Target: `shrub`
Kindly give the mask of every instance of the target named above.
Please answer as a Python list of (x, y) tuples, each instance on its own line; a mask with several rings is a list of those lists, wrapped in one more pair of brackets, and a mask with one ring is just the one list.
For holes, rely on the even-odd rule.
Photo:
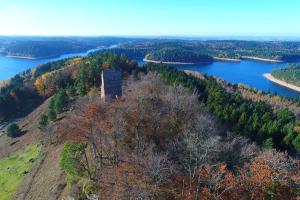
[(47, 126), (48, 122), (48, 116), (46, 114), (42, 114), (39, 122), (39, 128), (45, 128)]
[(300, 148), (300, 134), (298, 134), (295, 139), (294, 139), (292, 143), (295, 149), (299, 150)]
[(6, 134), (10, 137), (14, 137), (13, 138), (21, 136), (21, 130), (20, 130), (18, 125), (14, 123), (12, 124), (10, 124), (6, 130)]
[(77, 176), (81, 176), (84, 174), (85, 168), (83, 160), (83, 156), (85, 152), (85, 145), (72, 142), (66, 142), (64, 145), (63, 152), (62, 150), (60, 164), (61, 169), (65, 171), (68, 174), (72, 176), (79, 175)]
[(71, 100), (75, 95), (76, 97), (76, 88), (74, 86), (70, 85), (68, 85), (68, 87), (66, 89), (66, 93)]
[(263, 144), (263, 147), (266, 149), (272, 149), (274, 145), (272, 138), (268, 138), (268, 140), (267, 138)]
[(59, 92), (53, 97), (54, 99), (54, 104), (55, 110), (57, 113), (61, 113), (64, 109), (68, 101), (68, 97), (65, 91), (66, 90), (59, 90)]
[(48, 111), (48, 119), (52, 121), (54, 121), (56, 119), (57, 115), (55, 111), (56, 110), (50, 109)]

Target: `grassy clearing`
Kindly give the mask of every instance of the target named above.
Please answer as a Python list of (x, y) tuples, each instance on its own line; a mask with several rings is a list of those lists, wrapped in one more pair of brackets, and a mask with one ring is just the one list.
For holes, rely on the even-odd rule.
[(22, 177), (27, 173), (28, 173), (31, 168), (33, 163), (37, 158), (41, 150), (41, 146), (36, 144), (32, 144), (26, 148), (17, 152), (6, 158), (2, 159), (0, 159), (0, 196), (1, 200), (10, 200), (18, 186), (21, 182), (22, 181)]

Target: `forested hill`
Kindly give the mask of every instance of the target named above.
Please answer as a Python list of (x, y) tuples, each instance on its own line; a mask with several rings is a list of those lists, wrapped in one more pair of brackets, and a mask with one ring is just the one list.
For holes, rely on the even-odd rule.
[(23, 115), (31, 111), (47, 97), (51, 96), (61, 88), (65, 88), (70, 85), (72, 89), (76, 89), (81, 94), (86, 94), (91, 87), (90, 85), (99, 86), (100, 82), (100, 75), (103, 68), (108, 65), (112, 65), (117, 69), (122, 68), (128, 72), (137, 67), (136, 63), (131, 61), (124, 57), (120, 57), (110, 53), (97, 53), (83, 58), (82, 57), (62, 60), (41, 65), (31, 70), (28, 70), (6, 81), (1, 82), (0, 87), (0, 123)]
[(97, 87), (101, 84), (99, 78), (102, 70), (110, 66), (114, 68), (121, 69), (128, 74), (134, 71), (155, 71), (160, 73), (166, 77), (166, 81), (176, 84), (181, 84), (192, 90), (196, 89), (200, 94), (199, 98), (205, 103), (210, 110), (224, 122), (232, 125), (232, 130), (250, 138), (263, 146), (269, 146), (292, 151), (300, 148), (300, 137), (297, 133), (300, 122), (296, 117), (296, 114), (284, 107), (282, 107), (274, 112), (271, 105), (266, 102), (251, 102), (247, 99), (243, 99), (242, 95), (237, 92), (232, 94), (223, 89), (221, 85), (213, 78), (202, 80), (197, 80), (171, 68), (163, 65), (142, 67), (138, 67), (137, 63), (130, 60), (123, 56), (118, 56), (110, 52), (91, 53), (88, 57), (68, 59), (42, 65), (30, 71), (17, 75), (9, 81), (3, 83), (0, 89), (0, 121), (10, 119), (27, 110), (29, 105), (37, 104), (45, 98), (53, 95), (62, 89), (67, 93), (72, 93), (72, 95), (83, 95), (89, 92), (93, 87)]
[(109, 46), (127, 42), (135, 40), (133, 39), (118, 38), (102, 37), (93, 37), (95, 38), (87, 37), (51, 37), (47, 38), (39, 37), (24, 37), (20, 38), (1, 38), (2, 42), (0, 42), (0, 53), (4, 54), (8, 56), (12, 56), (32, 58), (36, 58), (53, 57), (58, 56), (63, 54), (84, 52), (88, 50), (93, 49), (100, 47), (109, 47)]
[(81, 52), (102, 46), (107, 46), (118, 44), (118, 48), (111, 50), (118, 54), (124, 53), (131, 58), (142, 59), (148, 54), (153, 57), (163, 61), (170, 62), (175, 61), (180, 62), (209, 61), (210, 57), (229, 58), (240, 59), (244, 57), (250, 57), (268, 59), (278, 61), (285, 61), (290, 62), (300, 60), (300, 42), (284, 41), (249, 41), (227, 40), (210, 40), (206, 41), (198, 40), (170, 39), (129, 38), (103, 37), (0, 37), (0, 53), (12, 56), (28, 57), (35, 58), (56, 56), (61, 54)]
[(24, 41), (26, 42), (22, 42), (10, 45), (6, 48), (5, 52), (7, 56), (16, 56), (32, 58), (36, 58), (51, 57), (58, 56), (63, 54), (72, 53), (83, 52), (97, 47), (96, 45), (92, 44), (82, 44), (74, 42), (62, 41)]
[(213, 59), (211, 56), (205, 55), (191, 51), (175, 48), (163, 48), (163, 49), (156, 51), (151, 52), (153, 53), (148, 54), (147, 59), (155, 61), (166, 62), (170, 62), (189, 63), (208, 63), (213, 61)]
[[(243, 57), (254, 57), (273, 60), (278, 61), (295, 61), (300, 60), (300, 42), (274, 41), (255, 41), (219, 40), (208, 41), (192, 40), (166, 40), (168, 39), (154, 40), (150, 40), (138, 41), (121, 45), (120, 48), (128, 52), (130, 50), (133, 52), (143, 52), (146, 54), (152, 53), (160, 55), (163, 53), (159, 50), (166, 49), (177, 49), (177, 50), (193, 52), (193, 54), (203, 55), (207, 55), (212, 57), (227, 58), (240, 59)], [(174, 53), (171, 57), (175, 57), (176, 51)], [(188, 63), (188, 58), (184, 60)], [(172, 52), (167, 53), (171, 54)]]
[(295, 85), (298, 86), (300, 86), (300, 65), (298, 64), (291, 64), (286, 68), (281, 69), (277, 70), (274, 70), (272, 73), (272, 75), (276, 78)]

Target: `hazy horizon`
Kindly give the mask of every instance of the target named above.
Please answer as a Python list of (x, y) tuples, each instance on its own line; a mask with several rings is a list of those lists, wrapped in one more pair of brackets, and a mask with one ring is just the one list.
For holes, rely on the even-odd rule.
[(33, 38), (65, 38), (69, 37), (72, 38), (72, 37), (77, 38), (75, 37), (90, 38), (104, 37), (111, 38), (131, 38), (152, 39), (169, 39), (190, 40), (204, 40), (202, 41), (211, 40), (232, 40), (265, 41), (300, 41), (300, 36), (246, 36), (197, 36), (181, 35), (183, 36), (177, 35), (0, 35), (0, 38)]

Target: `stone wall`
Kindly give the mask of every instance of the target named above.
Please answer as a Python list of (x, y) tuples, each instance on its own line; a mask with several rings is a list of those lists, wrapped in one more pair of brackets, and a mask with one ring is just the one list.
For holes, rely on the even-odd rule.
[(114, 70), (104, 70), (103, 72), (102, 70), (101, 80), (102, 78), (101, 93), (101, 98), (110, 98), (114, 99), (114, 98), (122, 96), (122, 76), (120, 71)]

